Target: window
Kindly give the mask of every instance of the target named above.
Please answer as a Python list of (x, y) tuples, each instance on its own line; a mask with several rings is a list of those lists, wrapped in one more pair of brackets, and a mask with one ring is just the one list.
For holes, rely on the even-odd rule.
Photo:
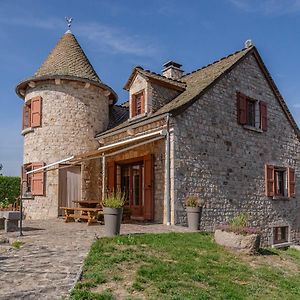
[(283, 226), (279, 227), (274, 227), (273, 230), (273, 244), (277, 244), (284, 243), (288, 242), (288, 226)]
[(265, 165), (265, 186), (266, 196), (271, 197), (295, 197), (295, 169), (288, 167), (289, 168), (280, 167), (269, 165)]
[(247, 125), (255, 127), (256, 123), (255, 121), (256, 105), (256, 101), (248, 99), (247, 102), (247, 112), (246, 123)]
[(258, 101), (247, 96), (239, 92), (237, 94), (237, 102), (238, 122), (239, 124), (257, 128), (262, 130), (265, 131), (267, 130), (267, 105), (266, 103), (262, 101)]
[(40, 196), (44, 195), (44, 189), (45, 173), (42, 171), (34, 172), (36, 173), (26, 174), (26, 173), (33, 170), (40, 168), (44, 166), (44, 163), (29, 163), (22, 166), (22, 192), (23, 196), (35, 196), (40, 195)]
[(22, 126), (23, 130), (31, 127), (33, 128), (41, 126), (41, 108), (42, 98), (38, 96), (31, 99), (30, 101), (26, 102), (23, 108), (23, 122)]
[(131, 107), (131, 117), (134, 117), (143, 114), (145, 111), (144, 95), (144, 91), (140, 92), (139, 92), (133, 95), (132, 94)]

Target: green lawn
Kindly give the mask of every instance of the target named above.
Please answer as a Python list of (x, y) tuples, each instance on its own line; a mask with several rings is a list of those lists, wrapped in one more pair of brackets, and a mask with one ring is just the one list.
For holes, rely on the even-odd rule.
[(214, 243), (212, 235), (203, 233), (170, 233), (168, 234), (151, 234), (124, 236), (113, 238), (105, 238), (95, 241), (85, 262), (82, 281), (78, 283), (71, 293), (71, 299), (129, 299), (248, 299), (300, 299), (300, 251), (290, 249), (286, 251), (274, 250), (266, 250), (256, 256), (248, 256), (228, 251)]

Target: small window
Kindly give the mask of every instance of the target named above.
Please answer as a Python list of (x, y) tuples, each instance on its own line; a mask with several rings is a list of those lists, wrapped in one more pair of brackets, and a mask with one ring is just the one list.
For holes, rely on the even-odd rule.
[(271, 197), (288, 197), (290, 198), (295, 197), (295, 169), (288, 167), (288, 168), (269, 165), (265, 165), (265, 186), (266, 196)]
[(279, 244), (288, 242), (288, 226), (282, 226), (280, 227), (274, 227), (273, 230), (273, 244)]
[(239, 92), (237, 94), (237, 105), (238, 119), (238, 123), (242, 125), (245, 125), (262, 130), (263, 131), (267, 131), (267, 105), (265, 102), (256, 100), (249, 97)]
[(247, 117), (246, 124), (250, 126), (255, 127), (256, 123), (256, 117), (255, 119), (256, 109), (256, 101), (249, 99), (247, 99)]
[(27, 174), (27, 172), (40, 168), (44, 166), (44, 163), (29, 163), (22, 166), (22, 192), (23, 196), (32, 196), (36, 195), (43, 196), (44, 194), (44, 187), (45, 175), (44, 171), (38, 171), (33, 173)]
[(145, 111), (144, 95), (144, 91), (143, 91), (136, 94), (132, 95), (131, 106), (131, 116), (134, 117), (143, 114)]
[(274, 173), (275, 171), (275, 196), (287, 196), (286, 189), (285, 190), (286, 184), (286, 174), (285, 170), (275, 168)]

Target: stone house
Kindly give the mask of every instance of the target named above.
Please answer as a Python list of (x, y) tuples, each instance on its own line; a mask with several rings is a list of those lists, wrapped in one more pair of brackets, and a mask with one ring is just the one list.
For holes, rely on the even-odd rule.
[(74, 200), (100, 200), (107, 190), (119, 189), (125, 192), (132, 219), (182, 225), (186, 225), (185, 198), (194, 194), (205, 200), (200, 225), (203, 230), (212, 231), (215, 225), (227, 222), (239, 213), (248, 213), (250, 225), (259, 228), (263, 233), (263, 244), (270, 244), (299, 241), (300, 211), (299, 184), (299, 130), (288, 108), (255, 47), (250, 43), (243, 49), (188, 74), (184, 74), (180, 64), (170, 61), (164, 65), (162, 75), (146, 70), (139, 66), (134, 68), (124, 87), (129, 93), (129, 101), (118, 106), (116, 92), (101, 81), (72, 33), (67, 31), (35, 74), (17, 85), (16, 92), (24, 101), (23, 123), (24, 147), (23, 184), (23, 201), (27, 218), (53, 218), (61, 215), (60, 206), (72, 206)]

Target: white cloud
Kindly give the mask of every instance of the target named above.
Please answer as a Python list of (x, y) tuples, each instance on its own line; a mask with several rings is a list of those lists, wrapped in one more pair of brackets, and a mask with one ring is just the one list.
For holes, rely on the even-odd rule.
[(262, 13), (266, 15), (281, 15), (295, 13), (300, 12), (300, 0), (287, 0), (283, 1), (279, 0), (229, 0), (230, 4), (231, 3), (238, 8), (246, 12), (253, 13), (261, 12)]
[[(77, 35), (82, 37), (93, 43), (93, 49), (95, 50), (118, 54), (129, 54), (131, 55), (153, 57), (159, 53), (159, 47), (155, 46), (155, 43), (146, 37), (132, 34), (129, 33), (125, 30), (115, 27), (108, 26), (97, 22), (91, 22), (85, 23), (79, 22), (74, 25), (73, 32)], [(57, 18), (49, 18), (42, 19), (30, 17), (18, 18), (2, 18), (0, 20), (0, 24), (4, 24), (8, 26), (24, 26), (30, 28), (34, 28), (46, 30), (66, 30), (66, 22)]]
[(159, 48), (155, 46), (153, 42), (144, 37), (137, 35), (131, 35), (124, 30), (117, 28), (110, 27), (99, 23), (87, 23), (83, 24), (78, 24), (75, 31), (78, 35), (86, 38), (93, 43), (94, 47), (96, 47), (96, 50), (104, 51), (108, 51), (113, 53), (130, 54), (140, 56), (155, 56), (159, 52)]

